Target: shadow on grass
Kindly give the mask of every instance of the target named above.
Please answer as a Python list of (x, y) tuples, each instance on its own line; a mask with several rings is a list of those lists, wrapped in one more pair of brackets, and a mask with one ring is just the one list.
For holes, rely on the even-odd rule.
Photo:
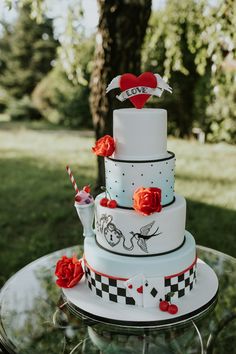
[[(1, 168), (0, 173), (0, 247), (1, 251), (0, 266), (1, 271), (0, 278), (1, 285), (14, 273), (28, 263), (39, 257), (55, 250), (82, 243), (82, 229), (73, 205), (73, 198), (74, 194), (64, 168), (52, 166), (41, 160), (25, 158), (0, 159)], [(194, 236), (197, 243), (210, 247), (235, 256), (236, 248), (233, 232), (236, 228), (236, 212), (188, 200), (187, 228)], [(77, 175), (81, 186), (89, 183), (93, 186), (95, 181), (91, 179), (91, 171), (81, 165)]]

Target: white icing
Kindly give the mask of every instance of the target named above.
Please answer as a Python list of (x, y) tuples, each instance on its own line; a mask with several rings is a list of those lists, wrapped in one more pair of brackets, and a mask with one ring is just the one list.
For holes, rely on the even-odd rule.
[[(133, 210), (117, 208), (113, 209), (101, 206), (99, 201), (105, 194), (100, 194), (95, 200), (96, 239), (99, 244), (106, 249), (116, 253), (120, 253), (130, 255), (147, 255), (168, 252), (178, 247), (183, 243), (185, 231), (186, 207), (186, 201), (182, 196), (176, 195), (174, 203), (167, 207), (164, 207), (160, 213), (154, 213), (148, 216), (140, 214)], [(148, 236), (154, 234), (156, 235), (143, 242), (137, 234), (134, 238), (134, 233), (145, 233), (142, 228), (150, 224), (150, 230), (145, 234)]]
[(113, 157), (116, 159), (127, 160), (149, 160), (167, 157), (167, 111), (163, 109), (137, 109), (133, 108), (131, 109), (124, 109), (114, 110), (113, 115), (113, 138), (115, 139), (116, 147)]
[(84, 247), (84, 255), (89, 265), (96, 271), (110, 276), (124, 278), (130, 278), (142, 272), (146, 277), (156, 277), (174, 275), (188, 268), (194, 262), (196, 255), (196, 247), (194, 238), (189, 232), (185, 231), (185, 242), (182, 247), (175, 251), (164, 255), (145, 257), (132, 257), (114, 254), (99, 247), (94, 237), (85, 238)]

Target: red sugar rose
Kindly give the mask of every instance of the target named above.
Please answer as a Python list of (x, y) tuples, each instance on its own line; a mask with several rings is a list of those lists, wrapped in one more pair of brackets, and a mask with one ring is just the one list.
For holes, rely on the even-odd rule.
[(57, 262), (56, 266), (55, 275), (59, 278), (56, 280), (56, 284), (60, 287), (65, 288), (71, 288), (75, 286), (81, 279), (83, 276), (84, 272), (81, 263), (82, 262), (75, 257), (77, 256), (73, 256), (72, 258), (65, 257), (67, 256), (62, 256), (62, 258)]
[(111, 136), (107, 135), (106, 135), (97, 140), (94, 147), (92, 147), (92, 150), (96, 155), (101, 156), (111, 156), (115, 149), (115, 144), (114, 140)]
[(133, 206), (136, 211), (144, 215), (149, 215), (155, 212), (160, 212), (162, 208), (161, 203), (161, 189), (155, 187), (151, 188), (147, 188), (141, 187), (135, 191), (133, 196), (134, 200)]

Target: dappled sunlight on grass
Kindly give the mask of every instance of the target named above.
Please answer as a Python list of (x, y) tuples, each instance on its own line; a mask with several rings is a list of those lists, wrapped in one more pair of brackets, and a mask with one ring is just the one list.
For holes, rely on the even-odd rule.
[(235, 158), (236, 150), (235, 146), (231, 146), (226, 144), (218, 144), (214, 145), (206, 144), (203, 145), (199, 144), (195, 141), (179, 141), (175, 139), (170, 139), (169, 144), (169, 149), (175, 151), (177, 160), (176, 163), (176, 179), (175, 190), (191, 200), (202, 202), (208, 204), (236, 210), (236, 173)]
[[(9, 124), (6, 129), (0, 130), (0, 216), (0, 245), (3, 255), (0, 260), (0, 269), (5, 269), (0, 278), (2, 283), (12, 274), (26, 264), (40, 256), (58, 249), (82, 242), (82, 229), (73, 205), (74, 192), (65, 169), (66, 164), (70, 164), (80, 188), (87, 183), (94, 187), (96, 171), (96, 158), (90, 151), (94, 141), (92, 132), (67, 131), (58, 129), (54, 131), (39, 129), (32, 129), (28, 126)], [(194, 141), (185, 141), (169, 138), (168, 149), (176, 152), (176, 181), (175, 190), (187, 198), (187, 228), (194, 236), (197, 243), (220, 250), (235, 256), (236, 252), (236, 245), (234, 241), (234, 234), (236, 227), (236, 192), (234, 187), (236, 174), (235, 169), (235, 147), (226, 145), (200, 145)]]

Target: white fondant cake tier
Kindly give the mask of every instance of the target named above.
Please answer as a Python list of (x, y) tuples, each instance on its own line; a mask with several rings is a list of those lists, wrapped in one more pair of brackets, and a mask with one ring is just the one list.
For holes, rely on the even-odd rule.
[(145, 256), (159, 254), (174, 250), (182, 245), (185, 233), (186, 201), (182, 196), (176, 195), (174, 203), (169, 206), (162, 208), (161, 213), (154, 213), (148, 216), (142, 215), (133, 210), (120, 208), (111, 209), (100, 205), (100, 200), (105, 196), (102, 192), (95, 200), (95, 212), (96, 240), (100, 246), (114, 253), (125, 254), (130, 256), (134, 255)]
[(112, 277), (125, 278), (130, 278), (137, 274), (143, 273), (145, 275), (150, 277), (169, 276), (181, 272), (189, 267), (194, 261), (196, 257), (196, 245), (193, 236), (187, 231), (185, 231), (185, 242), (178, 250), (163, 255), (144, 257), (133, 257), (122, 255), (117, 255), (105, 250), (98, 245), (94, 237), (86, 237), (84, 243), (84, 256), (89, 265), (98, 272), (105, 274), (107, 274)]
[(112, 199), (116, 200), (119, 206), (132, 207), (133, 203), (133, 194), (135, 190), (141, 186), (146, 187), (156, 187), (161, 189), (162, 193), (161, 202), (162, 206), (166, 205), (172, 202), (174, 197), (174, 181), (175, 155), (168, 151), (168, 156), (164, 159), (148, 161), (120, 161), (109, 158), (105, 158), (106, 187)]
[(116, 159), (127, 160), (153, 160), (167, 157), (167, 111), (163, 109), (139, 109), (131, 108), (129, 109), (124, 109), (114, 110), (113, 115), (113, 138), (115, 139), (116, 147), (113, 157)]

